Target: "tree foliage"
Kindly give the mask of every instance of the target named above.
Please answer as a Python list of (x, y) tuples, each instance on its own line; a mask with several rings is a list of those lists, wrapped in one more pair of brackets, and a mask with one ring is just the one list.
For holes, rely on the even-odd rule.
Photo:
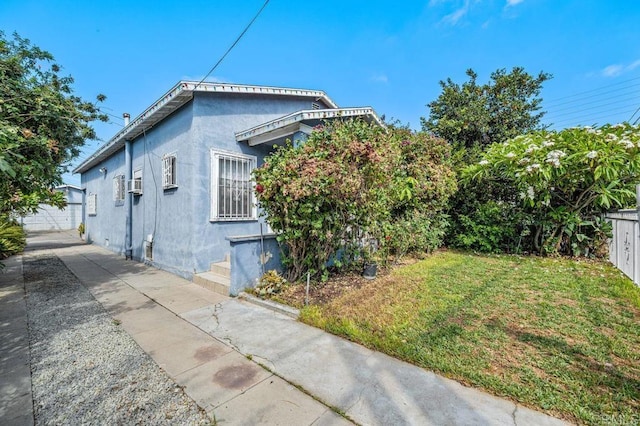
[[(259, 200), (270, 224), (285, 247), (285, 263), (288, 279), (294, 281), (308, 271), (317, 276), (326, 276), (329, 263), (338, 268), (356, 263), (375, 254), (381, 260), (389, 254), (437, 246), (442, 238), (443, 220), (439, 217), (449, 195), (455, 188), (454, 175), (448, 164), (449, 148), (445, 142), (423, 134), (416, 134), (406, 129), (384, 128), (358, 120), (345, 120), (317, 126), (303, 144), (278, 147), (254, 173)], [(414, 235), (396, 234), (398, 220), (413, 221), (412, 212), (419, 212), (421, 221)]]
[(446, 81), (439, 81), (443, 91), (436, 100), (428, 104), (430, 112), (429, 118), (422, 118), (422, 128), (446, 140), (457, 148), (483, 148), (495, 142), (503, 142), (518, 135), (541, 129), (540, 121), (544, 114), (540, 109), (541, 98), (539, 96), (543, 83), (552, 76), (541, 71), (536, 77), (529, 74), (520, 67), (515, 67), (508, 73), (504, 68), (491, 73), (489, 84), (477, 84), (477, 74), (470, 68), (466, 73), (470, 80), (461, 85), (453, 82), (449, 77)]
[(610, 209), (634, 205), (635, 199), (635, 185), (640, 179), (640, 127), (624, 124), (589, 127), (567, 129), (557, 132), (541, 131), (519, 136), (506, 142), (492, 145), (479, 163), (471, 166), (465, 171), (465, 176), (484, 185), (497, 181), (508, 184), (518, 195), (518, 206), (513, 199), (497, 200), (507, 209), (521, 212), (514, 216), (511, 228), (519, 230), (523, 248), (544, 253), (556, 253), (574, 255), (596, 255), (606, 242), (610, 226), (603, 220), (603, 214)]
[[(0, 31), (0, 215), (12, 212), (23, 214), (36, 211), (39, 202), (63, 207), (64, 201), (61, 193), (53, 191), (53, 187), (62, 183), (62, 176), (70, 160), (79, 154), (79, 149), (87, 139), (95, 139), (96, 135), (89, 123), (97, 119), (106, 121), (106, 116), (101, 114), (95, 103), (85, 101), (73, 94), (72, 86), (73, 80), (71, 76), (62, 76), (60, 66), (56, 64), (51, 54), (33, 45), (16, 34), (10, 40)], [(103, 101), (105, 96), (99, 95), (96, 101)]]

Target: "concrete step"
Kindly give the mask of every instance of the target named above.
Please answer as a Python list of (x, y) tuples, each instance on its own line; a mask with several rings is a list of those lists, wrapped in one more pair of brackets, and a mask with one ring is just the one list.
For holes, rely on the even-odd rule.
[(210, 272), (212, 272), (219, 275), (230, 278), (231, 276), (231, 265), (229, 260), (224, 260), (226, 261), (219, 262), (215, 262), (210, 264)]
[(229, 296), (230, 292), (230, 277), (229, 277), (212, 272), (204, 272), (197, 274), (193, 275), (193, 282), (198, 285), (209, 290), (222, 295)]

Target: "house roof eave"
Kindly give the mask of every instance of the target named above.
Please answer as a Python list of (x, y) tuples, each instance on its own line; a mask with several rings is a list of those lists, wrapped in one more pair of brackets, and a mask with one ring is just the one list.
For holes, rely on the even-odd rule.
[(253, 127), (237, 133), (235, 135), (237, 142), (247, 141), (250, 146), (254, 146), (263, 143), (282, 137), (283, 133), (287, 133), (289, 128), (290, 133), (300, 130), (300, 126), (310, 121), (355, 117), (365, 117), (383, 127), (386, 127), (382, 121), (371, 107), (357, 107), (353, 108), (339, 108), (312, 110), (301, 110)]
[(130, 141), (141, 135), (192, 99), (195, 92), (208, 93), (226, 93), (252, 95), (307, 97), (320, 100), (331, 108), (338, 108), (337, 104), (326, 95), (323, 91), (315, 90), (233, 84), (221, 83), (213, 83), (189, 81), (180, 81), (167, 92), (163, 96), (134, 119), (114, 136), (74, 169), (72, 173), (82, 173), (90, 169), (120, 150), (124, 147), (125, 141)]

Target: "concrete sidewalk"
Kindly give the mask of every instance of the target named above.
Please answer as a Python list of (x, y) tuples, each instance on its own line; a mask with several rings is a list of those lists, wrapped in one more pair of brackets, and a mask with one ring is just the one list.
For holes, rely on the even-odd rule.
[(0, 274), (0, 418), (5, 425), (34, 425), (31, 385), (30, 356), (27, 312), (22, 272), (21, 256), (15, 256), (3, 261), (5, 268)]
[(155, 361), (202, 407), (221, 424), (266, 424), (329, 425), (350, 424), (348, 420), (334, 412), (339, 411), (358, 424), (377, 425), (423, 424), (428, 425), (541, 425), (564, 424), (559, 420), (443, 378), (432, 373), (300, 323), (289, 317), (243, 301), (214, 294), (172, 274), (129, 261), (98, 247), (81, 244), (73, 233), (39, 234), (29, 240), (29, 250), (51, 249), (81, 281), (105, 308)]

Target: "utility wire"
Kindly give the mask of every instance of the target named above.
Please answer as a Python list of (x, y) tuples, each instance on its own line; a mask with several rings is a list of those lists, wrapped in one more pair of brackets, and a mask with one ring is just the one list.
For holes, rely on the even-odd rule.
[(593, 112), (589, 114), (575, 118), (565, 118), (553, 123), (553, 119), (549, 119), (545, 120), (551, 123), (554, 127), (562, 124), (570, 124), (572, 123), (583, 124), (585, 123), (594, 124), (593, 122), (600, 118), (605, 120), (615, 114), (622, 114), (626, 115), (632, 111), (627, 108), (619, 108), (601, 112)]
[(629, 79), (615, 83), (597, 88), (589, 90), (583, 92), (579, 92), (574, 94), (553, 99), (550, 100), (549, 103), (554, 103), (558, 101), (575, 97), (585, 94), (594, 92), (616, 86), (633, 81), (640, 80), (640, 76)]
[(270, 0), (266, 0), (264, 4), (253, 18), (236, 39), (233, 43), (222, 56), (218, 61), (209, 71), (205, 76), (195, 87), (196, 88), (204, 82), (225, 58), (230, 52), (237, 44), (244, 35), (266, 7)]
[[(559, 107), (563, 105), (568, 105), (577, 103), (582, 101), (609, 95), (613, 94), (613, 93), (622, 91), (629, 92), (633, 92), (632, 88), (636, 87), (640, 87), (640, 81), (639, 83), (628, 86), (615, 89), (609, 91), (605, 93), (596, 94), (588, 95), (590, 96), (579, 97), (575, 99), (558, 103), (548, 102), (542, 101), (548, 107), (552, 106), (554, 108)], [(612, 97), (625, 95), (623, 94), (619, 95), (615, 95)]]
[(553, 108), (548, 108), (546, 111), (550, 114), (562, 114), (579, 112), (583, 110), (603, 107), (614, 104), (620, 105), (623, 104), (637, 105), (638, 101), (640, 98), (640, 92), (637, 94), (631, 94), (627, 96), (612, 97), (602, 98), (596, 101), (586, 102), (560, 108), (557, 109)]
[[(632, 122), (630, 121), (633, 120), (634, 116), (640, 111), (640, 105), (634, 112), (629, 119), (628, 122)], [(636, 120), (633, 124), (637, 123), (638, 121), (638, 119), (636, 119)], [(639, 118), (640, 120), (640, 115)]]
[(637, 98), (627, 100), (627, 103), (623, 103), (622, 101), (615, 101), (583, 108), (579, 109), (569, 110), (568, 109), (556, 111), (548, 111), (548, 114), (555, 117), (568, 116), (580, 114), (584, 112), (605, 107), (614, 105), (618, 107), (631, 108), (637, 104), (637, 102), (628, 102), (632, 100), (636, 101)]

